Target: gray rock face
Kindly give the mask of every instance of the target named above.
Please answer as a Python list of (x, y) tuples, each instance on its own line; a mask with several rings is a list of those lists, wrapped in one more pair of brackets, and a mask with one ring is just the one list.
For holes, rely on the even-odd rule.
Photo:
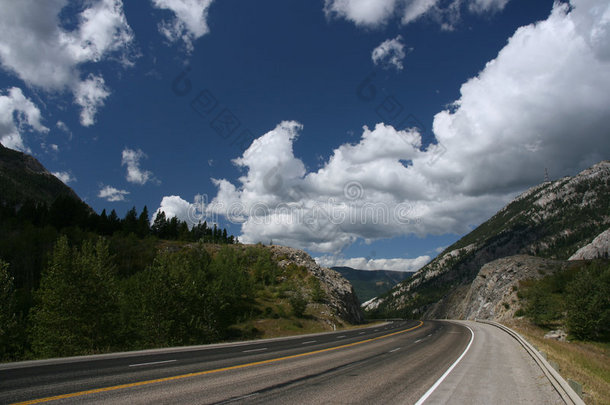
[(333, 313), (338, 317), (350, 323), (355, 324), (364, 323), (364, 317), (357, 298), (350, 282), (337, 272), (327, 268), (319, 266), (305, 251), (287, 247), (273, 245), (268, 248), (270, 248), (280, 267), (285, 267), (292, 263), (298, 266), (304, 267), (308, 272), (319, 280), (320, 284), (326, 295), (326, 304)]
[(459, 319), (481, 319), (499, 321), (505, 321), (513, 318), (518, 307), (518, 300), (517, 293), (520, 281), (530, 279), (539, 279), (566, 267), (566, 262), (533, 257), (526, 255), (517, 255), (499, 259), (486, 264), (482, 267), (462, 301), (447, 315)]
[(545, 334), (544, 337), (546, 339), (552, 339), (560, 341), (566, 341), (567, 339), (567, 332), (561, 329), (557, 329), (559, 330), (553, 330)]
[[(472, 283), (477, 281), (478, 274), (485, 265), (498, 259), (516, 255), (533, 255), (546, 258), (566, 260), (578, 250), (610, 226), (610, 161), (603, 161), (575, 176), (544, 183), (527, 190), (477, 228), (441, 253), (438, 257), (416, 272), (412, 277), (396, 286), (386, 295), (367, 302), (365, 310), (381, 313), (404, 313), (427, 318), (441, 318), (455, 316), (457, 307), (465, 300)], [(608, 246), (601, 234), (599, 244), (584, 250), (593, 254)]]
[(596, 237), (592, 242), (581, 248), (567, 260), (590, 260), (600, 258), (608, 258), (610, 255), (610, 228)]

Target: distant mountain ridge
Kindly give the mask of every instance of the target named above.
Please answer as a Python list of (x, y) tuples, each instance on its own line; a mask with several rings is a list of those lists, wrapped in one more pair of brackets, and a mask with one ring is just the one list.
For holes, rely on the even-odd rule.
[(405, 272), (389, 270), (362, 270), (344, 266), (330, 268), (339, 273), (349, 281), (353, 286), (356, 294), (361, 303), (363, 303), (388, 291), (395, 285), (413, 275), (415, 272)]
[(449, 247), (431, 262), (418, 271), (409, 279), (399, 284), (386, 294), (368, 303), (364, 308), (374, 314), (432, 318), (456, 315), (455, 306), (465, 299), (471, 285), (484, 265), (500, 258), (517, 255), (527, 255), (550, 259), (566, 260), (582, 247), (590, 243), (610, 226), (610, 161), (603, 161), (574, 176), (543, 183), (524, 192), (487, 221)]
[(60, 196), (68, 196), (80, 200), (77, 194), (69, 187), (51, 173), (35, 158), (27, 154), (7, 148), (0, 144), (0, 191), (0, 205), (11, 206), (21, 205), (26, 201), (31, 200), (35, 202), (41, 202), (47, 205), (51, 205), (56, 198)]

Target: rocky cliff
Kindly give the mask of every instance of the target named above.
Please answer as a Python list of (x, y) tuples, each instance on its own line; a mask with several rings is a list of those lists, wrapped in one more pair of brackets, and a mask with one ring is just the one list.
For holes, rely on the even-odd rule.
[(590, 260), (600, 258), (609, 258), (610, 254), (610, 229), (607, 229), (595, 238), (592, 242), (581, 248), (574, 254), (567, 260)]
[(491, 218), (454, 244), (404, 282), (399, 284), (387, 294), (368, 303), (365, 309), (375, 315), (434, 318), (460, 315), (456, 308), (467, 299), (471, 287), (483, 266), (500, 258), (517, 255), (528, 255), (551, 259), (566, 260), (579, 249), (588, 244), (610, 226), (610, 161), (603, 161), (573, 177), (567, 177), (551, 182), (546, 182), (527, 190)]
[(357, 298), (352, 286), (348, 280), (347, 280), (337, 272), (327, 268), (319, 266), (305, 251), (287, 247), (273, 245), (268, 248), (270, 248), (280, 267), (284, 268), (291, 264), (304, 268), (312, 275), (318, 279), (325, 294), (324, 304), (328, 306), (331, 315), (335, 315), (343, 320), (353, 324), (364, 323), (364, 317)]
[(520, 280), (538, 279), (561, 270), (568, 266), (568, 262), (541, 258), (525, 255), (517, 255), (498, 259), (484, 265), (479, 272), (467, 291), (463, 300), (447, 312), (447, 317), (458, 319), (485, 319), (499, 321), (505, 321), (513, 318), (518, 308), (518, 299), (517, 294)]

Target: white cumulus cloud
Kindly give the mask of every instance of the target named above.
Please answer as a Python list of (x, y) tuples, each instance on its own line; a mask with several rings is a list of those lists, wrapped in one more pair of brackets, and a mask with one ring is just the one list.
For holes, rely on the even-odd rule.
[(147, 157), (145, 153), (141, 149), (135, 150), (125, 148), (122, 152), (122, 165), (127, 167), (126, 180), (131, 183), (143, 185), (152, 180), (154, 180), (153, 173), (147, 170), (143, 170), (140, 166), (140, 160)]
[(171, 11), (174, 15), (172, 19), (163, 21), (159, 25), (159, 31), (171, 42), (182, 40), (190, 53), (193, 49), (193, 41), (201, 37), (209, 32), (207, 21), (208, 10), (214, 0), (152, 0), (153, 5), (157, 8)]
[(194, 215), (195, 211), (195, 205), (190, 203), (177, 195), (163, 197), (159, 208), (156, 210), (151, 219), (151, 224), (160, 212), (164, 212), (167, 218), (174, 218), (174, 217), (191, 225), (195, 224), (197, 222)]
[(496, 12), (502, 10), (510, 0), (454, 0), (450, 1), (432, 0), (325, 0), (324, 11), (327, 17), (343, 18), (359, 26), (375, 28), (386, 24), (395, 17), (399, 17), (402, 24), (409, 24), (425, 16), (429, 16), (440, 23), (443, 28), (450, 29), (459, 18), (461, 9), (465, 6), (471, 12), (480, 14), (488, 12)]
[(392, 67), (398, 70), (403, 70), (403, 61), (406, 55), (405, 50), (405, 46), (402, 42), (402, 38), (399, 34), (396, 38), (385, 40), (373, 50), (371, 57), (375, 65), (379, 65), (386, 69)]
[(415, 272), (421, 268), (430, 261), (431, 256), (421, 256), (412, 259), (406, 258), (385, 258), (375, 259), (362, 257), (350, 258), (343, 258), (335, 256), (321, 256), (314, 259), (320, 266), (327, 267), (349, 267), (360, 270), (390, 270), (408, 272)]
[(518, 29), (495, 59), (488, 62), (477, 76), (468, 80), (461, 86), (459, 99), (448, 109), (434, 116), (433, 131), (438, 143), (423, 149), (421, 135), (415, 130), (398, 130), (381, 122), (373, 128), (364, 127), (359, 142), (338, 146), (318, 170), (309, 171), (293, 151), (293, 143), (302, 130), (302, 124), (287, 120), (260, 137), (234, 162), (244, 173), (235, 183), (225, 179), (213, 179), (219, 191), (209, 203), (194, 206), (207, 215), (221, 215), (241, 225), (240, 241), (249, 242), (273, 242), (323, 252), (337, 252), (359, 239), (372, 240), (412, 234), (421, 236), (451, 233), (464, 234), (489, 217), (521, 191), (544, 180), (545, 167), (553, 178), (575, 173), (610, 156), (610, 128), (607, 124), (610, 113), (610, 33), (608, 26), (610, 6), (606, 1), (574, 0), (571, 5), (556, 3), (547, 19)]
[(53, 175), (62, 181), (66, 185), (72, 182), (76, 182), (76, 178), (68, 172), (64, 171), (59, 171), (61, 172), (53, 172)]
[(125, 201), (126, 196), (130, 194), (130, 192), (125, 190), (118, 189), (112, 186), (106, 185), (100, 189), (98, 193), (98, 197), (105, 199), (110, 202)]
[(132, 47), (133, 33), (125, 18), (122, 0), (100, 0), (83, 2), (83, 7), (77, 17), (76, 27), (71, 30), (65, 30), (61, 12), (68, 4), (68, 0), (46, 0), (41, 2), (34, 0), (0, 0), (0, 33), (0, 63), (2, 68), (14, 74), (30, 86), (37, 87), (49, 92), (61, 92), (68, 91), (73, 94), (75, 103), (81, 108), (81, 124), (88, 127), (94, 123), (96, 113), (110, 93), (104, 83), (103, 77), (85, 71), (91, 64), (110, 59), (116, 59), (125, 67), (133, 64), (134, 55)]
[(31, 152), (24, 142), (23, 135), (29, 131), (35, 131), (41, 133), (46, 133), (50, 130), (41, 123), (41, 113), (37, 106), (29, 99), (25, 97), (21, 89), (16, 87), (12, 87), (6, 92), (0, 92), (0, 143), (6, 147), (25, 152)]

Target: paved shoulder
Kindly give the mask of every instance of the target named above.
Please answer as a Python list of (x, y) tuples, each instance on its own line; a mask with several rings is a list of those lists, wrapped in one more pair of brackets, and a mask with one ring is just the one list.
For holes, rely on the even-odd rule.
[(468, 352), (447, 377), (426, 400), (425, 404), (564, 404), (562, 400), (540, 368), (518, 342), (505, 332), (492, 325), (464, 321), (459, 323), (472, 329), (474, 333), (474, 339)]

